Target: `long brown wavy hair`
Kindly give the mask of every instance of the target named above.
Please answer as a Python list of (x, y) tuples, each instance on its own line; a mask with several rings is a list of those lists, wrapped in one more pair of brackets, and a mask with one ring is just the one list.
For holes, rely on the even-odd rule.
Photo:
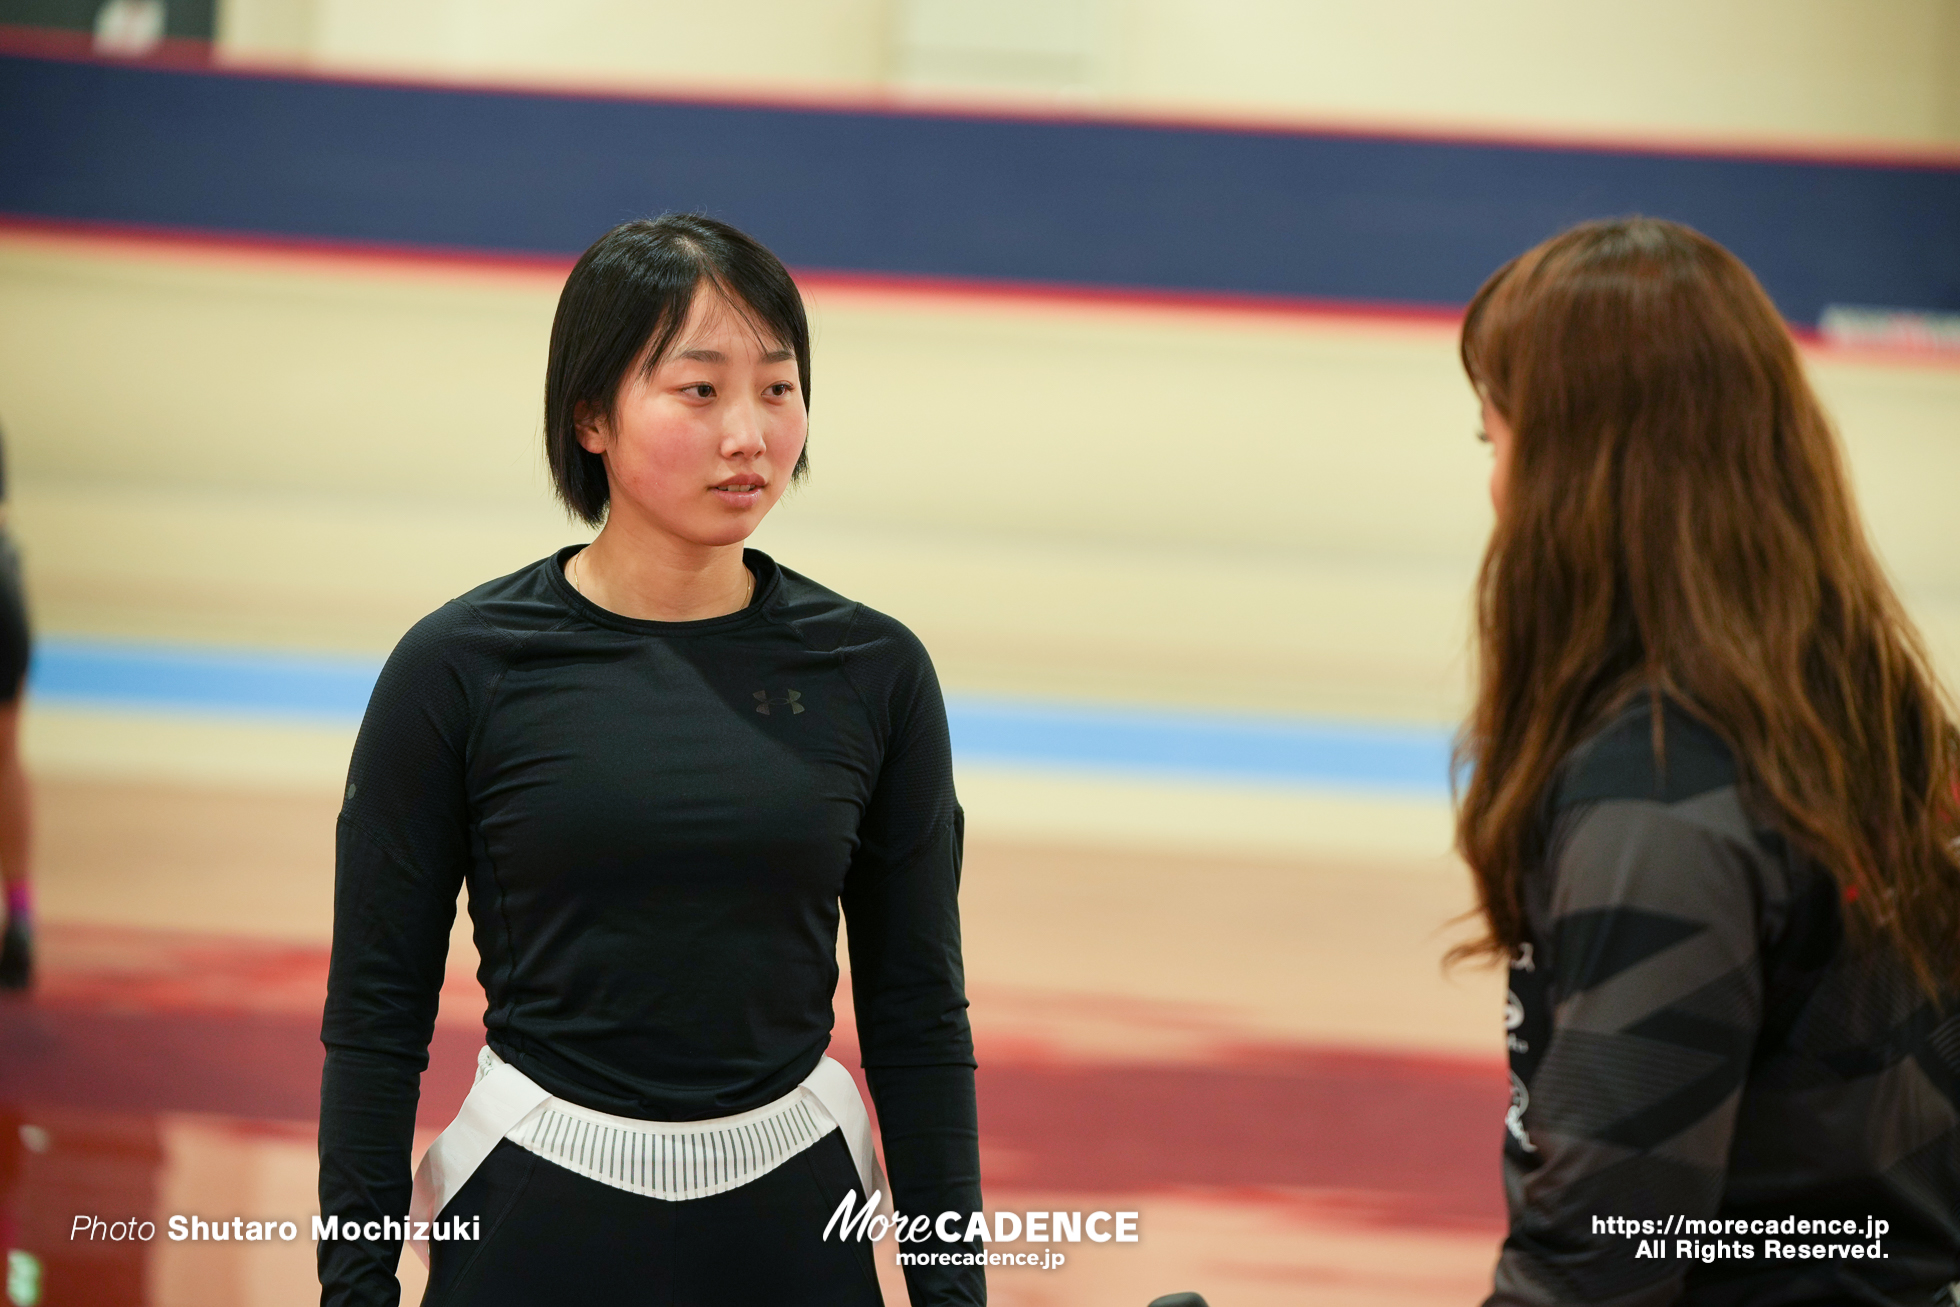
[(1476, 593), (1479, 693), (1458, 742), (1458, 847), (1474, 873), (1487, 934), (1455, 956), (1503, 955), (1525, 940), (1520, 875), (1540, 855), (1542, 803), (1567, 752), (1637, 694), (1669, 698), (1718, 733), (1733, 750), (1752, 806), (1841, 884), (1853, 939), (1890, 942), (1929, 993), (1960, 979), (1960, 737), (1917, 634), (1876, 559), (1853, 501), (1837, 441), (1771, 301), (1745, 265), (1713, 240), (1671, 221), (1635, 218), (1578, 225), (1509, 262), (1487, 281), (1470, 305), (1461, 336), (1462, 366), (1514, 432), (1505, 501), (1482, 564)]

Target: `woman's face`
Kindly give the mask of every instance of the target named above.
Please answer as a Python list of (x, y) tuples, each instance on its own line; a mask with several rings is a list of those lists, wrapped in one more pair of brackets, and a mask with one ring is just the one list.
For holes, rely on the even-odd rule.
[(1487, 397), (1480, 394), (1482, 409), (1482, 434), (1486, 442), (1490, 444), (1493, 458), (1489, 489), (1493, 509), (1501, 516), (1504, 510), (1514, 438), (1511, 428)]
[(579, 444), (604, 458), (611, 497), (608, 520), (636, 530), (651, 530), (685, 544), (718, 547), (745, 541), (785, 491), (806, 439), (807, 421), (794, 353), (782, 342), (763, 338), (743, 313), (731, 307), (705, 283), (695, 293), (687, 319), (662, 360), (649, 372), (637, 361), (620, 386), (612, 414), (582, 412), (578, 426)]

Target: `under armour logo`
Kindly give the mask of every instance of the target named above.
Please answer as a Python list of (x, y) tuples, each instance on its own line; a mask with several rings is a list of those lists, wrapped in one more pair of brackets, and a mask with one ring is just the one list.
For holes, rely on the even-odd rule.
[(803, 713), (807, 709), (800, 703), (801, 693), (793, 689), (785, 691), (785, 697), (771, 697), (766, 690), (753, 691), (753, 698), (757, 701), (756, 712), (763, 715), (772, 715), (772, 706), (778, 707), (787, 706), (792, 715)]

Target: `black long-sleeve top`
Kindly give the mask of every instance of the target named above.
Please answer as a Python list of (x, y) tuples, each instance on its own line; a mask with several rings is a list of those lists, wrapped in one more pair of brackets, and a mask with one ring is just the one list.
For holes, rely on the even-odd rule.
[[(1664, 756), (1655, 759), (1652, 707), (1640, 699), (1569, 758), (1545, 812), (1546, 858), (1522, 883), (1530, 943), (1513, 959), (1508, 1024), (1513, 1087), (1504, 1158), (1511, 1226), (1497, 1269), (1492, 1307), (1539, 1307), (1580, 1302), (1626, 1307), (1924, 1303), (1960, 1275), (1960, 994), (1930, 1000), (1886, 948), (1856, 948), (1846, 936), (1838, 884), (1753, 814), (1732, 751), (1710, 730), (1670, 704), (1664, 709)], [(1873, 1236), (1769, 1229), (1786, 1220), (1889, 1222), (1880, 1259), (1770, 1255), (1769, 1245), (1871, 1245)]]
[[(446, 604), (404, 636), (380, 675), (358, 737), (338, 826), (334, 941), (324, 1025), (320, 1190), (322, 1212), (362, 1221), (408, 1211), (412, 1132), (458, 890), (467, 883), (491, 1048), (553, 1094), (594, 1109), (647, 1120), (698, 1120), (751, 1110), (787, 1093), (813, 1070), (831, 1039), (840, 902), (846, 918), (858, 1033), (897, 1207), (908, 1214), (980, 1210), (972, 1047), (964, 996), (957, 902), (962, 839), (943, 704), (925, 649), (902, 625), (747, 550), (757, 587), (750, 606), (724, 617), (675, 624), (622, 618), (584, 600), (562, 575), (571, 548)], [(321, 1242), (323, 1304), (396, 1304), (399, 1242)], [(913, 1304), (984, 1303), (979, 1268), (908, 1268)]]

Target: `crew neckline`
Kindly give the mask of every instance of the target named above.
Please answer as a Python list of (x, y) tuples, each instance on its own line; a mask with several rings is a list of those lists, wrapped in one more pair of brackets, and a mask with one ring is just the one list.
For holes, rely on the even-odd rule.
[(781, 570), (769, 556), (756, 549), (743, 547), (743, 562), (757, 580), (748, 605), (731, 613), (708, 618), (679, 621), (634, 618), (603, 608), (579, 592), (564, 575), (567, 562), (588, 545), (576, 544), (557, 549), (545, 562), (547, 583), (573, 612), (596, 624), (643, 634), (677, 635), (712, 632), (741, 626), (759, 618), (780, 587)]

